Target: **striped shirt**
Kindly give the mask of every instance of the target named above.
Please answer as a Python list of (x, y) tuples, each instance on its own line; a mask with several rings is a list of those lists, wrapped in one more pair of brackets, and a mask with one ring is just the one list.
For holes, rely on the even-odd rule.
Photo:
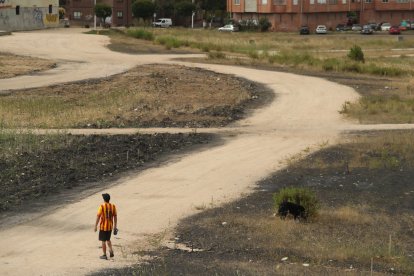
[(99, 206), (98, 213), (97, 215), (100, 217), (100, 230), (105, 231), (111, 231), (113, 228), (113, 220), (114, 216), (117, 216), (117, 213), (116, 208), (114, 204), (109, 203), (105, 203)]

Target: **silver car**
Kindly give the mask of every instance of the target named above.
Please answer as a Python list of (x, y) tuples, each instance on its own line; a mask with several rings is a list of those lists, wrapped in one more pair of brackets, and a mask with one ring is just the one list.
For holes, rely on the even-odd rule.
[(325, 34), (327, 33), (327, 29), (325, 25), (318, 25), (315, 31), (317, 35), (318, 34)]
[(223, 32), (235, 32), (239, 30), (237, 26), (231, 24), (227, 24), (229, 25), (226, 25), (222, 27), (218, 28), (218, 31)]

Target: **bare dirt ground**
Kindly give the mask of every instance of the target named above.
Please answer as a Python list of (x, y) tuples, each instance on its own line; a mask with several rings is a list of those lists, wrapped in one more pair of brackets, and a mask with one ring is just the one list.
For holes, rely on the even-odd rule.
[[(116, 255), (115, 261), (103, 262), (97, 258), (99, 251), (96, 234), (92, 231), (96, 208), (101, 201), (100, 192), (53, 210), (38, 212), (30, 219), (25, 219), (17, 225), (7, 226), (0, 231), (1, 235), (8, 238), (4, 242), (0, 253), (2, 265), (0, 271), (4, 275), (78, 275), (105, 269), (125, 266), (140, 261), (141, 257), (134, 253), (146, 247), (149, 238), (169, 230), (182, 218), (197, 212), (198, 206), (228, 202), (250, 192), (259, 180), (284, 167), (283, 160), (306, 149), (317, 150), (321, 145), (336, 143), (342, 129), (352, 129), (352, 123), (344, 120), (338, 112), (343, 102), (356, 100), (358, 96), (353, 89), (317, 78), (253, 69), (217, 65), (195, 64), (170, 60), (177, 56), (157, 55), (135, 56), (110, 52), (104, 46), (108, 44), (107, 37), (84, 35), (75, 30), (48, 31), (16, 34), (10, 37), (0, 39), (4, 51), (27, 53), (34, 56), (58, 60), (58, 67), (37, 76), (27, 76), (8, 79), (0, 83), (0, 90), (18, 89), (102, 77), (123, 72), (137, 65), (153, 63), (179, 64), (192, 68), (202, 68), (225, 74), (231, 74), (264, 84), (275, 93), (277, 99), (265, 107), (231, 126), (235, 130), (229, 135), (222, 136), (225, 143), (184, 156), (177, 161), (117, 180), (105, 191), (110, 193), (119, 210), (119, 221), (120, 235), (114, 240)], [(60, 47), (48, 48), (44, 41), (54, 40)]]

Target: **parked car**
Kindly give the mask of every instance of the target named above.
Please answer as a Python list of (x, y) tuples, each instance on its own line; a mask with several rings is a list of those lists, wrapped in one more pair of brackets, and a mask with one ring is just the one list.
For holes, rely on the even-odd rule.
[(365, 25), (369, 25), (373, 31), (379, 31), (380, 29), (380, 24), (374, 23), (376, 22), (370, 22), (372, 23), (368, 23)]
[(239, 28), (235, 25), (230, 24), (226, 25), (222, 27), (218, 28), (218, 31), (223, 32), (234, 32), (239, 31)]
[(299, 31), (300, 35), (309, 35), (310, 33), (309, 27), (307, 26), (302, 26)]
[(381, 27), (381, 31), (389, 31), (391, 27), (391, 24), (387, 22), (383, 23), (382, 23)]
[(152, 23), (153, 27), (158, 27), (167, 28), (172, 26), (172, 20), (169, 18), (161, 18)]
[(337, 31), (349, 31), (351, 28), (345, 24), (338, 24), (335, 29)]
[(399, 26), (391, 26), (389, 30), (389, 34), (395, 34), (397, 35), (401, 33)]
[(325, 34), (327, 33), (327, 29), (325, 25), (318, 25), (315, 31), (317, 35), (318, 34)]
[(363, 29), (359, 32), (362, 34), (373, 34), (374, 31), (373, 30), (371, 26), (369, 25), (365, 25), (361, 28)]
[(361, 31), (362, 30), (362, 26), (358, 24), (353, 24), (351, 29), (353, 30), (351, 31)]

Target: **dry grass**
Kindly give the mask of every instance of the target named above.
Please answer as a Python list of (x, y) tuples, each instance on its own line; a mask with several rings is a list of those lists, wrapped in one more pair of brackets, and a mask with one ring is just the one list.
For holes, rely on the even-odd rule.
[(200, 70), (193, 70), (183, 67), (174, 67), (173, 71), (171, 66), (147, 66), (138, 68), (127, 73), (102, 80), (90, 81), (61, 85), (45, 88), (32, 89), (28, 91), (15, 92), (0, 97), (0, 126), (10, 127), (65, 128), (69, 127), (90, 126), (100, 127), (117, 126), (138, 126), (145, 123), (160, 122), (164, 120), (181, 121), (209, 121), (222, 120), (226, 117), (214, 116), (208, 112), (208, 108), (231, 107), (250, 98), (250, 94), (241, 81), (231, 77)]
[(56, 66), (55, 62), (53, 61), (38, 58), (30, 57), (19, 56), (0, 52), (0, 79), (5, 78), (11, 78), (20, 75), (30, 74), (31, 73), (50, 69)]

